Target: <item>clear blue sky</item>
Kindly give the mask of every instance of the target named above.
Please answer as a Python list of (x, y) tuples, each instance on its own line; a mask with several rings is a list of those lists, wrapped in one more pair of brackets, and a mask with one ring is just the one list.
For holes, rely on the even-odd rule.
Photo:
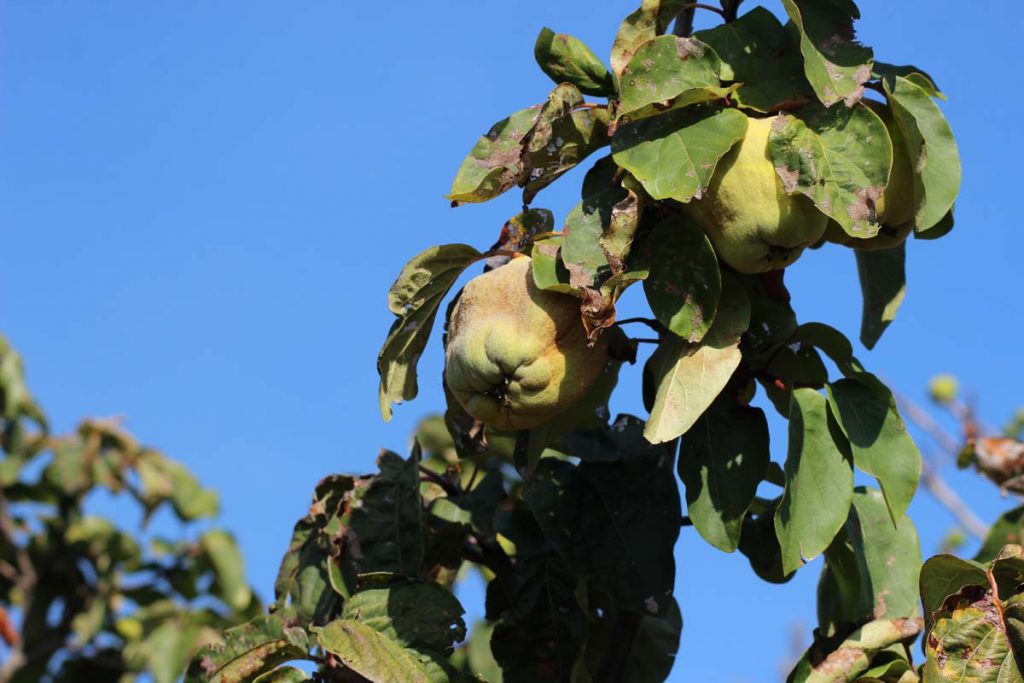
[[(141, 439), (184, 461), (223, 495), (223, 523), (239, 535), (258, 592), (269, 599), (278, 560), (317, 480), (330, 472), (369, 470), (380, 447), (406, 452), (411, 427), (426, 413), (442, 408), (440, 340), (435, 338), (420, 366), (422, 394), (385, 425), (378, 416), (376, 354), (390, 324), (385, 292), (404, 262), (430, 243), (465, 242), (486, 248), (518, 204), (515, 192), (486, 205), (450, 209), (442, 196), (465, 152), (490, 124), (518, 108), (542, 101), (552, 85), (532, 62), (533, 41), (543, 25), (577, 35), (605, 57), (619, 21), (635, 3), (536, 0), (509, 2), (185, 2), (165, 3), (10, 0), (0, 4), (0, 229), (2, 233), (0, 328), (24, 354), (35, 391), (58, 428), (69, 429), (81, 414), (120, 415)], [(951, 99), (944, 107), (958, 138), (965, 170), (955, 232), (938, 242), (913, 242), (909, 254), (910, 291), (899, 318), (863, 362), (915, 398), (936, 371), (953, 371), (982, 396), (984, 417), (998, 423), (1020, 402), (1024, 324), (1019, 307), (1024, 236), (1019, 215), (1022, 94), (1019, 46), (1024, 10), (1018, 3), (861, 0), (860, 34), (882, 61), (917, 64), (931, 72)], [(716, 552), (685, 528), (678, 549), (678, 594), (686, 623), (674, 681), (774, 682), (788, 650), (792, 623), (812, 624), (816, 566), (781, 588), (757, 581), (742, 556)], [(861, 306), (853, 258), (840, 248), (806, 254), (787, 275), (802, 320), (829, 322), (855, 338)], [(922, 492), (911, 508), (929, 555), (952, 520)], [(1010, 505), (989, 486), (951, 471), (951, 480), (988, 520)], [(541, 194), (535, 205), (553, 209), (560, 221), (575, 202), (581, 175), (575, 172)], [(640, 412), (638, 366), (626, 371), (613, 410)], [(626, 298), (625, 313), (639, 310), (638, 289)], [(772, 454), (785, 455), (785, 435), (777, 434)]]

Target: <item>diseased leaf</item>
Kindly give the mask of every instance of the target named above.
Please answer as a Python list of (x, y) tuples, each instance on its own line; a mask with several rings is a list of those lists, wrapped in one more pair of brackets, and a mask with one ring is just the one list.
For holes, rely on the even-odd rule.
[(853, 476), (847, 440), (828, 412), (826, 400), (815, 389), (797, 388), (792, 391), (789, 430), (789, 446), (785, 466), (786, 482), (785, 491), (775, 515), (775, 528), (781, 545), (784, 573), (794, 571), (826, 549), (847, 518), (853, 494)]
[(750, 316), (750, 306), (745, 292), (734, 278), (724, 278), (722, 293), (714, 323), (698, 345), (692, 345), (682, 339), (666, 339), (661, 342), (652, 357), (650, 363), (657, 392), (644, 435), (651, 443), (660, 443), (674, 439), (688, 431), (720, 393), (740, 363), (739, 338), (748, 327)]
[(892, 144), (882, 119), (865, 104), (827, 109), (816, 103), (800, 109), (799, 116), (785, 115), (775, 119), (769, 136), (768, 151), (786, 192), (791, 194), (798, 192), (810, 198), (820, 210), (838, 223), (846, 233), (856, 238), (874, 237), (880, 228), (875, 207), (888, 181), (892, 164)]
[(523, 142), (540, 114), (541, 106), (534, 106), (517, 112), (495, 124), (474, 146), (460, 167), (447, 198), (455, 205), (488, 201), (518, 184), (523, 174), (522, 155)]
[(790, 108), (814, 98), (814, 92), (804, 75), (799, 45), (795, 43), (779, 21), (770, 11), (762, 7), (755, 7), (734, 21), (695, 33), (694, 37), (710, 45), (721, 60), (721, 80), (735, 82), (741, 85), (732, 96), (741, 107), (764, 113), (774, 112), (782, 108)]
[(728, 409), (709, 409), (681, 439), (679, 461), (679, 475), (685, 485), (688, 515), (701, 536), (713, 546), (726, 552), (732, 552), (738, 547), (743, 521), (766, 471), (770, 459), (768, 426), (763, 410), (748, 406), (734, 406)]
[(888, 249), (868, 251), (855, 250), (858, 273), (862, 292), (863, 304), (860, 338), (865, 347), (872, 349), (890, 323), (894, 320), (906, 294), (905, 253), (905, 242)]
[(882, 80), (895, 120), (903, 135), (907, 153), (915, 170), (914, 181), (916, 207), (915, 232), (925, 233), (941, 222), (951, 209), (959, 191), (961, 180), (961, 165), (957, 146), (949, 125), (939, 108), (926, 90), (908, 79), (897, 76)]
[(380, 377), (379, 399), (382, 416), (387, 422), (392, 416), (392, 404), (414, 399), (418, 392), (416, 365), (428, 340), (438, 308), (446, 294), (464, 270), (482, 255), (474, 248), (463, 243), (430, 247), (413, 258), (402, 270), (389, 292), (388, 307), (397, 318), (393, 324), (378, 356), (377, 366)]
[(921, 631), (920, 619), (886, 619), (870, 621), (840, 642), (828, 639), (821, 639), (813, 644), (795, 666), (787, 679), (787, 683), (841, 683), (864, 680), (858, 677), (868, 669), (875, 655), (893, 645), (911, 642)]
[(851, 0), (782, 0), (789, 17), (799, 30), (800, 48), (804, 58), (805, 73), (820, 101), (828, 108), (841, 101), (851, 108), (860, 101), (864, 92), (864, 83), (871, 78), (873, 62), (872, 50), (860, 44), (855, 37), (853, 21), (861, 15)]
[(611, 55), (612, 72), (617, 76), (621, 74), (637, 50), (643, 45), (664, 33), (671, 22), (676, 16), (686, 0), (642, 0), (641, 7), (627, 16), (620, 26), (613, 44)]
[(675, 111), (653, 118), (645, 119), (620, 127), (612, 139), (612, 150), (615, 161), (633, 175), (653, 199), (673, 199), (684, 202), (701, 197), (706, 190), (719, 159), (746, 134), (747, 117), (737, 110), (698, 107)]
[(965, 586), (944, 601), (941, 607), (934, 615), (934, 622), (927, 634), (925, 645), (926, 660), (923, 672), (925, 681), (977, 681), (981, 683), (1019, 683), (1024, 680), (1022, 673), (1024, 661), (1015, 650), (1012, 640), (1014, 626), (1007, 622), (1019, 611), (1019, 596), (1014, 596), (1013, 610), (1005, 609), (998, 598), (983, 586)]
[(713, 248), (705, 232), (693, 221), (685, 219), (677, 222), (663, 221), (656, 226), (648, 239), (650, 274), (644, 282), (644, 290), (649, 304), (657, 320), (682, 339), (692, 344), (701, 341), (714, 321), (722, 288), (721, 275)]
[(275, 668), (278, 664), (295, 659), (305, 659), (308, 655), (306, 650), (290, 642), (285, 635), (285, 623), (279, 615), (262, 615), (247, 623), (223, 632), (223, 643), (204, 646), (195, 655), (186, 675), (186, 683), (243, 683)]
[(571, 284), (570, 274), (562, 260), (560, 253), (564, 239), (560, 234), (534, 241), (531, 252), (531, 268), (535, 284), (541, 289), (555, 291), (568, 294), (578, 294), (578, 287)]
[(966, 586), (985, 586), (989, 585), (985, 566), (977, 562), (966, 560), (947, 554), (941, 554), (929, 558), (922, 567), (920, 577), (920, 591), (926, 623), (926, 627), (930, 627), (934, 615), (942, 606), (945, 601)]
[(713, 49), (696, 39), (664, 34), (640, 47), (636, 52), (621, 75), (619, 101), (617, 115), (632, 120), (655, 115), (677, 106), (686, 106), (724, 97), (730, 91), (719, 87), (719, 60)]
[(585, 94), (609, 97), (614, 94), (614, 85), (612, 75), (595, 54), (581, 40), (566, 34), (555, 34), (550, 28), (544, 28), (540, 33), (535, 44), (534, 53), (535, 58), (542, 71), (552, 79), (556, 84), (567, 83), (573, 84)]
[(337, 619), (318, 631), (318, 641), (323, 648), (335, 656), (344, 666), (374, 683), (449, 683), (450, 679), (442, 658), (438, 655), (406, 648), (364, 623), (348, 619)]
[(608, 118), (607, 110), (602, 108), (584, 107), (583, 94), (573, 85), (566, 83), (558, 85), (550, 94), (547, 101), (542, 107), (534, 125), (522, 141), (522, 172), (516, 183), (524, 188), (523, 203), (528, 205), (539, 191), (573, 168), (591, 153), (608, 142), (607, 132)]
[(903, 516), (916, 490), (921, 472), (921, 456), (898, 412), (894, 398), (889, 390), (879, 391), (879, 387), (867, 385), (855, 379), (841, 379), (827, 385), (829, 408), (848, 439), (856, 467), (878, 479), (894, 524)]

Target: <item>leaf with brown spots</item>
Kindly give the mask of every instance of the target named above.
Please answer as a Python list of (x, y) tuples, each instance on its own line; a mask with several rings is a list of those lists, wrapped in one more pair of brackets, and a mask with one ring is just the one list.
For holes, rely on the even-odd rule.
[(798, 192), (810, 198), (821, 211), (839, 223), (847, 234), (859, 238), (873, 237), (880, 229), (874, 206), (888, 182), (892, 164), (892, 144), (884, 124), (877, 114), (865, 105), (827, 109), (816, 102), (802, 109), (795, 115), (781, 115), (774, 120), (768, 143), (768, 151), (786, 192), (790, 194)]
[(196, 653), (186, 675), (185, 683), (243, 683), (273, 669), (279, 664), (291, 660), (308, 658), (308, 650), (298, 645), (285, 634), (286, 624), (280, 615), (262, 615), (245, 624), (223, 632), (223, 642), (205, 646)]
[(921, 630), (921, 619), (871, 620), (837, 644), (834, 639), (820, 638), (808, 649), (787, 679), (787, 683), (844, 683), (857, 680), (860, 674), (868, 670), (875, 656), (890, 647), (901, 643), (910, 644)]
[(614, 94), (614, 83), (611, 73), (591, 50), (580, 40), (570, 35), (554, 33), (550, 28), (544, 28), (540, 33), (535, 44), (534, 53), (535, 58), (542, 71), (556, 83), (571, 83), (580, 89), (585, 94), (610, 97)]
[(849, 108), (860, 102), (864, 92), (864, 84), (872, 77), (873, 51), (856, 41), (853, 20), (859, 17), (859, 12), (852, 0), (782, 0), (787, 13), (799, 31), (801, 52), (804, 58), (804, 70), (820, 101), (828, 108), (841, 101)]

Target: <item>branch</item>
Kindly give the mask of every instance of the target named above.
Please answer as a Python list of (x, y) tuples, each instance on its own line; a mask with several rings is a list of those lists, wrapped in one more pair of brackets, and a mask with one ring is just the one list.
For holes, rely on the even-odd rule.
[(452, 496), (459, 496), (462, 492), (460, 488), (454, 483), (420, 464), (419, 469), (421, 476), (421, 482), (427, 482), (436, 484), (444, 490), (447, 495)]
[(922, 462), (922, 471), (921, 482), (924, 487), (936, 500), (950, 511), (960, 524), (972, 535), (983, 541), (988, 534), (989, 528), (967, 505), (936, 471), (931, 463), (926, 460)]

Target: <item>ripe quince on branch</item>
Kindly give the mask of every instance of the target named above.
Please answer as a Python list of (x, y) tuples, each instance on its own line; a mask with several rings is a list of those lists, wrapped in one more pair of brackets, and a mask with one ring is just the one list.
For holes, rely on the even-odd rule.
[(745, 138), (722, 157), (704, 196), (686, 205), (688, 212), (706, 231), (720, 260), (742, 273), (760, 273), (784, 268), (793, 263), (807, 247), (818, 241), (824, 233), (828, 218), (804, 195), (787, 195), (766, 148), (773, 120), (764, 118), (749, 118)]
[(505, 265), (476, 277), (465, 286), (450, 315), (446, 353), (445, 379), (451, 392), (470, 416), (500, 430), (528, 430), (545, 422), (567, 409), (582, 397), (602, 372), (608, 358), (606, 334), (590, 346), (581, 317), (579, 299), (566, 294), (542, 290), (533, 282), (530, 257), (520, 256)]

